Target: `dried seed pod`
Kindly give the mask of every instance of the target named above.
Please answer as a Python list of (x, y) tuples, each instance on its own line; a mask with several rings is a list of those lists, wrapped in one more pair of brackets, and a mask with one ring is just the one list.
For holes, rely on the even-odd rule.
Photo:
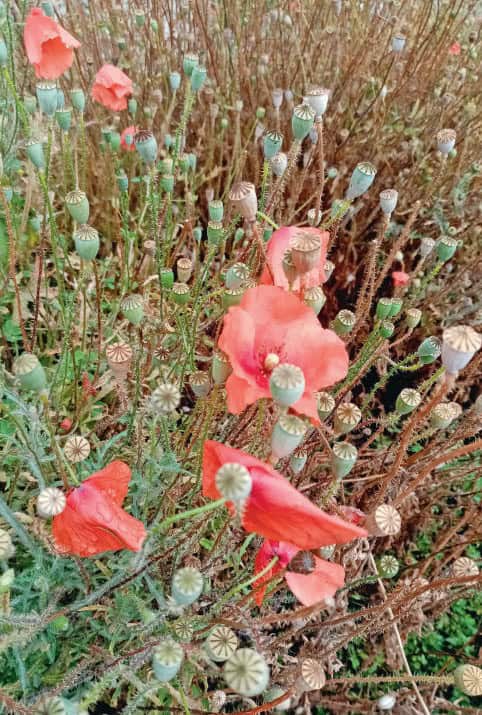
[(288, 159), (286, 154), (280, 151), (270, 160), (270, 166), (272, 171), (275, 176), (280, 177), (283, 175), (286, 170), (288, 163)]
[(187, 642), (191, 641), (192, 637), (194, 633), (194, 629), (192, 624), (189, 620), (185, 619), (180, 619), (173, 624), (173, 630), (178, 639), (182, 641)]
[(217, 471), (215, 477), (216, 486), (221, 495), (225, 498), (236, 503), (241, 502), (248, 497), (251, 492), (252, 486), (252, 478), (247, 468), (241, 464), (228, 462), (222, 465)]
[(396, 697), (394, 693), (389, 693), (380, 697), (377, 701), (377, 705), (378, 709), (383, 711), (390, 710), (395, 706), (396, 702)]
[(314, 87), (308, 90), (306, 96), (303, 98), (305, 103), (309, 105), (314, 112), (316, 120), (320, 119), (326, 110), (330, 94), (330, 90), (326, 88), (317, 86), (319, 87)]
[(229, 200), (234, 204), (235, 208), (248, 222), (252, 222), (256, 221), (257, 205), (257, 199), (255, 185), (249, 182), (242, 181), (234, 185), (229, 193)]
[(177, 260), (176, 265), (178, 281), (182, 283), (187, 283), (192, 275), (193, 265), (191, 259), (182, 257)]
[(479, 573), (479, 569), (475, 561), (468, 557), (460, 557), (453, 562), (452, 567), (452, 573), (454, 577), (467, 576), (477, 576)]
[(398, 201), (398, 192), (394, 189), (387, 189), (380, 192), (379, 198), (380, 202), (380, 207), (382, 211), (386, 216), (390, 216), (395, 209)]
[(361, 411), (354, 403), (346, 402), (339, 405), (335, 412), (334, 421), (335, 431), (341, 434), (345, 434), (353, 430), (357, 426), (361, 419)]
[(64, 454), (67, 460), (73, 463), (79, 463), (87, 459), (90, 453), (90, 444), (85, 437), (78, 435), (73, 435), (67, 439), (64, 448)]
[(442, 349), (441, 354), (443, 364), (449, 374), (456, 374), (465, 367), (480, 348), (482, 344), (482, 336), (474, 330), (471, 326), (463, 325), (457, 325), (446, 329), (443, 333)]
[(208, 373), (201, 371), (197, 371), (189, 377), (189, 383), (193, 392), (196, 397), (205, 397), (209, 393), (210, 385), (210, 381)]
[(388, 504), (384, 504), (377, 507), (375, 511), (367, 516), (364, 526), (371, 535), (376, 536), (393, 536), (399, 533), (401, 526), (401, 518), (399, 512), (392, 506)]
[(121, 380), (126, 378), (133, 358), (133, 350), (129, 344), (121, 342), (111, 344), (106, 347), (106, 357), (109, 367), (116, 378)]
[(206, 650), (211, 659), (217, 662), (224, 662), (234, 654), (238, 645), (238, 638), (233, 630), (223, 625), (215, 626), (208, 636), (205, 643)]
[(301, 665), (301, 677), (298, 683), (301, 687), (302, 690), (307, 691), (319, 690), (323, 688), (326, 682), (326, 677), (321, 664), (316, 660), (312, 658), (306, 658)]
[(300, 230), (294, 236), (290, 243), (290, 250), (293, 263), (297, 270), (298, 274), (303, 275), (319, 265), (321, 254), (321, 242), (320, 237), (306, 231)]
[(153, 392), (151, 396), (151, 408), (153, 412), (162, 415), (167, 415), (171, 414), (176, 410), (180, 403), (181, 397), (178, 387), (172, 383), (165, 383), (158, 386)]
[(254, 650), (249, 648), (240, 648), (226, 662), (224, 668), (224, 678), (227, 684), (231, 689), (240, 694), (249, 697), (253, 697), (259, 694), (265, 690), (269, 682), (269, 668), (263, 656), (258, 653)]
[(443, 156), (447, 156), (454, 147), (456, 140), (456, 134), (455, 130), (451, 129), (443, 129), (438, 132), (436, 137), (438, 150), (442, 153)]
[(466, 694), (470, 696), (482, 696), (482, 669), (474, 665), (468, 664), (464, 664), (457, 667), (453, 673), (455, 685)]
[(324, 421), (332, 412), (335, 406), (335, 401), (334, 397), (327, 392), (322, 391), (318, 393), (317, 400), (317, 407), (318, 415), (321, 421)]
[(61, 513), (65, 509), (66, 503), (66, 498), (64, 493), (59, 489), (55, 487), (47, 487), (40, 492), (37, 498), (37, 512), (40, 517), (45, 518), (53, 517)]

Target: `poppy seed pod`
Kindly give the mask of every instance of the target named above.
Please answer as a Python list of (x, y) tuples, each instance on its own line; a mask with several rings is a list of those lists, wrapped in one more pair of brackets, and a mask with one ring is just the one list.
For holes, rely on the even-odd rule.
[(364, 526), (371, 536), (393, 536), (399, 533), (401, 526), (401, 518), (399, 512), (392, 506), (388, 504), (382, 504), (371, 514), (367, 516)]
[(36, 503), (38, 515), (42, 518), (49, 518), (58, 515), (65, 509), (66, 503), (66, 498), (64, 493), (59, 489), (55, 487), (48, 487), (43, 489), (42, 489), (37, 498), (37, 503)]
[(307, 231), (299, 230), (290, 241), (290, 250), (293, 263), (299, 275), (307, 273), (319, 265), (321, 254), (321, 240), (319, 236)]
[(445, 429), (459, 416), (461, 409), (458, 403), (450, 402), (442, 402), (434, 407), (430, 415), (430, 422), (431, 426), (437, 429)]
[(404, 388), (400, 393), (397, 398), (396, 403), (396, 411), (402, 415), (407, 414), (411, 412), (417, 408), (420, 404), (422, 398), (419, 392), (413, 389), (409, 388)]
[(455, 130), (451, 129), (442, 129), (436, 134), (437, 147), (441, 154), (446, 157), (453, 149), (455, 145), (456, 139), (456, 134)]
[(199, 58), (197, 54), (187, 53), (183, 58), (183, 70), (186, 75), (190, 77), (194, 69), (199, 63)]
[(403, 301), (402, 299), (397, 297), (393, 297), (390, 301), (390, 308), (388, 316), (389, 318), (394, 317), (399, 314), (401, 310), (403, 305)]
[(423, 237), (421, 240), (419, 249), (421, 257), (424, 258), (428, 257), (433, 250), (435, 246), (435, 242), (432, 238), (428, 237)]
[(361, 410), (353, 403), (347, 402), (345, 403), (341, 403), (336, 409), (334, 417), (334, 427), (337, 433), (341, 434), (345, 434), (353, 430), (357, 426), (361, 419)]
[(338, 442), (333, 445), (331, 464), (333, 471), (336, 477), (340, 479), (346, 476), (352, 469), (356, 462), (358, 454), (357, 450), (354, 446), (347, 442)]
[(271, 160), (281, 150), (283, 139), (283, 135), (276, 131), (268, 131), (263, 138), (263, 148), (264, 158), (267, 160)]
[(342, 309), (336, 316), (332, 324), (332, 327), (336, 334), (340, 336), (349, 334), (354, 327), (356, 321), (356, 317), (354, 313), (350, 310)]
[(405, 319), (408, 327), (413, 330), (417, 327), (420, 322), (422, 315), (422, 311), (416, 308), (411, 308), (406, 311), (405, 315)]
[(218, 385), (224, 384), (226, 380), (232, 372), (232, 368), (226, 355), (220, 351), (216, 351), (213, 355), (212, 364), (212, 377), (215, 384)]
[(293, 261), (291, 250), (287, 250), (284, 254), (282, 260), (282, 268), (287, 280), (289, 285), (290, 285), (294, 282), (298, 275), (297, 269)]
[(307, 219), (310, 226), (314, 226), (315, 227), (319, 225), (321, 221), (322, 217), (322, 212), (320, 211), (316, 212), (316, 209), (313, 208), (308, 210), (307, 215)]
[(235, 651), (226, 662), (223, 670), (224, 678), (228, 687), (236, 692), (247, 697), (254, 697), (264, 691), (268, 685), (269, 681), (269, 668), (263, 657), (253, 649), (246, 648), (242, 648)]
[(297, 402), (303, 395), (305, 388), (305, 380), (303, 372), (298, 366), (285, 363), (282, 363), (273, 369), (270, 378), (270, 390), (272, 397), (275, 402), (283, 407), (289, 407)]
[(406, 38), (404, 35), (398, 34), (392, 38), (392, 44), (391, 42), (392, 50), (393, 52), (398, 53), (402, 52), (405, 46), (406, 42)]
[(85, 109), (86, 100), (84, 92), (81, 88), (76, 88), (70, 91), (70, 100), (74, 109), (80, 113), (83, 113)]
[(57, 108), (57, 88), (55, 84), (47, 82), (43, 82), (36, 85), (36, 94), (40, 110), (49, 117), (53, 117)]
[(139, 130), (134, 136), (134, 141), (135, 147), (141, 157), (146, 163), (150, 164), (156, 161), (158, 151), (157, 142), (151, 131), (147, 130)]
[(330, 279), (332, 275), (335, 268), (335, 264), (331, 261), (327, 260), (324, 265), (325, 281), (326, 282)]
[(296, 141), (301, 142), (309, 133), (314, 124), (315, 114), (311, 107), (306, 104), (301, 104), (294, 108), (291, 123), (293, 134)]
[(215, 481), (217, 489), (224, 498), (235, 503), (239, 503), (246, 499), (250, 494), (252, 489), (252, 478), (247, 468), (239, 463), (234, 463), (227, 462), (218, 469), (215, 476)]
[(158, 386), (153, 392), (150, 399), (150, 404), (153, 414), (166, 415), (172, 414), (176, 410), (180, 403), (181, 399), (180, 391), (175, 384), (166, 382)]
[[(271, 702), (276, 699), (282, 696), (286, 691), (282, 688), (278, 686), (274, 686), (267, 691), (266, 696), (266, 701)], [(289, 696), (286, 699), (274, 706), (274, 712), (282, 712), (290, 710), (292, 707), (292, 700)]]
[(57, 109), (55, 113), (55, 118), (60, 129), (64, 131), (69, 131), (71, 126), (72, 114), (72, 110), (69, 108), (63, 108), (61, 109)]
[(199, 91), (202, 87), (205, 81), (207, 76), (207, 72), (206, 68), (198, 65), (192, 69), (193, 70), (191, 74), (191, 87), (195, 92)]
[(32, 115), (35, 113), (37, 106), (37, 101), (36, 97), (31, 95), (27, 95), (26, 97), (25, 95), (23, 102), (25, 110), (27, 113)]
[(273, 456), (278, 460), (290, 455), (300, 444), (306, 432), (306, 426), (302, 419), (294, 415), (286, 414), (282, 414), (274, 426), (271, 438), (271, 448)]
[(164, 639), (153, 651), (152, 665), (155, 677), (162, 682), (167, 682), (176, 676), (181, 666), (184, 656), (183, 648), (178, 643), (171, 639)]
[(396, 697), (394, 693), (389, 693), (380, 697), (377, 701), (377, 705), (378, 709), (383, 711), (387, 710), (391, 710), (396, 704)]
[[(35, 715), (66, 715), (66, 710), (64, 706), (64, 701), (59, 697), (53, 697), (49, 698), (43, 698), (36, 706), (35, 711)], [(50, 3), (42, 3), (42, 6), (47, 5), (51, 7)], [(52, 12), (53, 15), (53, 9)]]
[(45, 389), (47, 382), (44, 369), (35, 355), (31, 353), (24, 353), (14, 360), (13, 367), (13, 372), (24, 390), (31, 390), (35, 392), (39, 392)]
[(385, 339), (389, 338), (393, 335), (395, 328), (394, 324), (388, 320), (382, 320), (379, 326), (379, 332), (381, 336)]
[(312, 658), (306, 658), (301, 665), (301, 676), (296, 683), (301, 691), (309, 691), (320, 690), (325, 685), (326, 677), (322, 666), (320, 662)]
[(468, 664), (458, 665), (453, 674), (456, 687), (469, 696), (482, 696), (482, 669), (474, 665)]
[(359, 162), (355, 168), (351, 176), (349, 186), (346, 195), (346, 200), (352, 200), (359, 197), (367, 191), (373, 183), (376, 173), (376, 168), (370, 162)]
[(189, 378), (189, 383), (192, 390), (195, 396), (199, 398), (202, 397), (206, 397), (209, 392), (210, 387), (210, 383), (209, 376), (206, 372), (202, 371), (195, 371)]
[(55, 109), (60, 110), (64, 109), (65, 103), (65, 96), (63, 91), (59, 88), (57, 88), (57, 105)]
[(437, 257), (440, 261), (445, 262), (451, 259), (455, 253), (457, 249), (458, 245), (458, 240), (453, 238), (449, 236), (443, 236), (437, 240), (435, 246)]
[(106, 347), (106, 357), (109, 367), (117, 379), (126, 379), (133, 357), (133, 351), (129, 344), (121, 342), (111, 344)]
[(300, 449), (295, 451), (295, 453), (291, 455), (290, 460), (290, 466), (293, 472), (296, 474), (300, 473), (304, 467), (307, 461), (308, 456), (306, 451), (304, 449)]
[(326, 302), (326, 297), (321, 286), (315, 286), (310, 288), (305, 291), (303, 301), (304, 299), (305, 304), (312, 308), (317, 316)]
[(169, 81), (170, 87), (172, 91), (176, 91), (179, 89), (181, 81), (181, 76), (179, 72), (175, 71), (174, 71), (169, 74)]
[(278, 152), (270, 161), (270, 166), (273, 173), (276, 177), (281, 177), (284, 173), (287, 167), (288, 163), (288, 159), (286, 154), (282, 152)]
[(398, 574), (399, 570), (399, 563), (397, 559), (393, 556), (389, 554), (383, 554), (377, 562), (377, 570), (379, 574), (382, 578), (394, 578)]
[(220, 222), (223, 220), (224, 212), (224, 207), (222, 201), (218, 200), (214, 200), (209, 202), (208, 207), (208, 212), (210, 221)]
[(439, 339), (434, 336), (430, 336), (422, 341), (417, 350), (417, 354), (419, 359), (422, 364), (429, 364), (433, 362), (440, 356), (441, 352), (441, 343)]
[(398, 201), (398, 192), (394, 189), (386, 189), (381, 192), (379, 196), (380, 202), (380, 208), (384, 214), (390, 216), (395, 209)]
[(222, 295), (222, 300), (223, 308), (227, 309), (233, 306), (240, 304), (246, 289), (244, 286), (240, 286), (237, 288), (225, 289)]
[(237, 210), (246, 221), (251, 222), (256, 221), (257, 205), (258, 206), (255, 185), (249, 182), (242, 181), (235, 184), (229, 193), (229, 200), (234, 204), (235, 210)]
[(449, 374), (455, 374), (466, 367), (477, 351), (481, 348), (482, 342), (482, 336), (474, 330), (471, 326), (463, 325), (457, 325), (446, 329), (443, 333), (442, 347), (441, 351), (442, 363)]
[(163, 174), (160, 179), (160, 185), (161, 189), (167, 193), (172, 193), (174, 186), (174, 176), (171, 174)]
[(77, 189), (66, 194), (65, 201), (66, 207), (73, 220), (80, 224), (86, 224), (89, 218), (90, 208), (88, 198), (84, 192)]
[(27, 156), (37, 169), (42, 170), (45, 166), (45, 158), (44, 153), (43, 146), (42, 142), (32, 139), (27, 141), (25, 145)]
[(234, 654), (238, 646), (238, 638), (233, 630), (223, 625), (217, 625), (212, 630), (206, 639), (205, 646), (207, 652), (210, 658), (216, 662), (223, 662), (225, 661)]
[(225, 282), (226, 288), (231, 290), (233, 289), (240, 288), (245, 282), (249, 278), (250, 274), (248, 266), (243, 263), (239, 262), (232, 265), (226, 272), (225, 278)]
[(187, 566), (176, 571), (173, 575), (171, 586), (171, 594), (177, 604), (185, 606), (191, 604), (197, 600), (202, 593), (203, 585), (203, 577), (200, 571), (193, 567)]
[(96, 229), (83, 223), (75, 232), (73, 236), (76, 250), (79, 256), (86, 261), (92, 261), (97, 255), (100, 245), (99, 235)]
[(308, 90), (307, 95), (303, 98), (305, 103), (309, 105), (314, 113), (316, 119), (320, 119), (326, 110), (329, 98), (330, 92), (327, 88), (319, 87), (315, 87)]
[(121, 303), (121, 309), (126, 319), (133, 325), (139, 325), (144, 317), (144, 305), (142, 297), (140, 295), (132, 294), (124, 298)]
[(317, 405), (317, 409), (318, 415), (321, 421), (323, 421), (331, 414), (335, 407), (335, 401), (334, 397), (327, 392), (318, 393)]
[(456, 577), (462, 576), (477, 576), (479, 573), (479, 569), (477, 563), (472, 559), (468, 557), (459, 557), (454, 561), (452, 565), (451, 570), (452, 575)]
[(191, 277), (193, 268), (192, 260), (188, 258), (182, 257), (177, 260), (176, 265), (176, 269), (177, 273), (178, 281), (182, 283), (187, 283)]
[(86, 460), (91, 452), (90, 444), (86, 438), (80, 435), (74, 435), (68, 438), (64, 446), (64, 455), (67, 460), (72, 463), (79, 463)]

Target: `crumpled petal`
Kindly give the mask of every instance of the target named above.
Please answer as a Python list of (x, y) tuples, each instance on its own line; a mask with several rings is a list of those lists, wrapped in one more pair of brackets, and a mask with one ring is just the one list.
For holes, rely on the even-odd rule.
[(123, 71), (111, 64), (104, 64), (97, 73), (95, 79), (92, 89), (92, 98), (113, 111), (121, 111), (127, 107), (127, 97), (133, 93), (132, 81)]
[(64, 29), (52, 18), (45, 15), (40, 8), (33, 8), (27, 17), (24, 28), (24, 43), (29, 61), (34, 66), (37, 77), (51, 80), (59, 78), (73, 64), (73, 49), (80, 47), (80, 42)]
[(309, 574), (303, 574), (287, 571), (285, 574), (285, 579), (291, 591), (302, 604), (306, 606), (311, 606), (322, 601), (322, 600), (335, 594), (337, 590), (344, 585), (345, 577), (345, 573), (344, 568), (340, 565), (326, 561), (315, 556), (315, 568), (313, 572)]

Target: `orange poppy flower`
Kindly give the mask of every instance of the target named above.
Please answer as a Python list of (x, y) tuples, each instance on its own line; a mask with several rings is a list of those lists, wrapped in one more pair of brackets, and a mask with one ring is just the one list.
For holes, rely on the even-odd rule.
[[(296, 233), (300, 231), (300, 227), (294, 226), (282, 227), (275, 231), (270, 238), (266, 249), (267, 259), (271, 273), (266, 266), (260, 280), (260, 284), (272, 285), (274, 280), (274, 284), (288, 290), (289, 286), (282, 264), (283, 258), (290, 247), (291, 242)], [(315, 227), (303, 227), (303, 232), (312, 234), (319, 237), (321, 241), (321, 252), (319, 265), (304, 275), (304, 288), (311, 288), (319, 285), (326, 280), (324, 269), (329, 238), (329, 231), (322, 231)], [(292, 290), (296, 291), (300, 289), (300, 281), (297, 277), (292, 285)]]
[(348, 356), (344, 343), (333, 331), (322, 328), (313, 310), (299, 300), (297, 296), (278, 287), (264, 285), (247, 290), (239, 305), (231, 307), (224, 318), (223, 329), (219, 339), (219, 347), (229, 358), (233, 371), (226, 383), (228, 410), (236, 415), (260, 398), (270, 397), (269, 379), (270, 375), (265, 362), (268, 355), (279, 357), (279, 362), (293, 364), (302, 369), (305, 377), (305, 392), (293, 406), (294, 411), (318, 420), (315, 392), (332, 385), (345, 377), (348, 369)]
[(33, 8), (27, 18), (24, 27), (24, 42), (29, 62), (33, 65), (37, 77), (51, 80), (56, 79), (72, 66), (73, 59), (73, 49), (80, 47), (80, 42), (64, 29), (52, 18), (45, 15), (40, 8)]
[(219, 468), (227, 463), (237, 463), (242, 465), (249, 471), (252, 481), (251, 491), (242, 509), (241, 521), (245, 530), (275, 541), (285, 541), (302, 550), (308, 550), (336, 543), (344, 543), (367, 534), (365, 530), (338, 517), (325, 513), (304, 496), (285, 478), (275, 470), (260, 460), (240, 450), (227, 446), (215, 441), (205, 441), (203, 453), (203, 481), (202, 486), (204, 496), (218, 500), (221, 496), (216, 485), (215, 476)]
[(81, 485), (68, 494), (65, 509), (53, 519), (52, 531), (56, 545), (60, 552), (86, 557), (109, 551), (125, 549), (140, 551), (147, 532), (141, 522), (120, 508), (127, 494), (131, 473), (129, 468), (124, 462), (116, 460), (83, 481)]
[(104, 64), (97, 73), (92, 90), (92, 95), (93, 99), (102, 104), (107, 108), (113, 111), (120, 111), (126, 109), (127, 105), (127, 97), (133, 93), (132, 82), (127, 75), (118, 68), (110, 64)]

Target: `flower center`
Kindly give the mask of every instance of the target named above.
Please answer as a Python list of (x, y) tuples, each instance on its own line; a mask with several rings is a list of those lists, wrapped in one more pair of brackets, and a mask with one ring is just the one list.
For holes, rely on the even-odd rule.
[(264, 368), (267, 372), (271, 372), (280, 362), (280, 360), (279, 356), (275, 353), (268, 353), (265, 358), (264, 363)]

